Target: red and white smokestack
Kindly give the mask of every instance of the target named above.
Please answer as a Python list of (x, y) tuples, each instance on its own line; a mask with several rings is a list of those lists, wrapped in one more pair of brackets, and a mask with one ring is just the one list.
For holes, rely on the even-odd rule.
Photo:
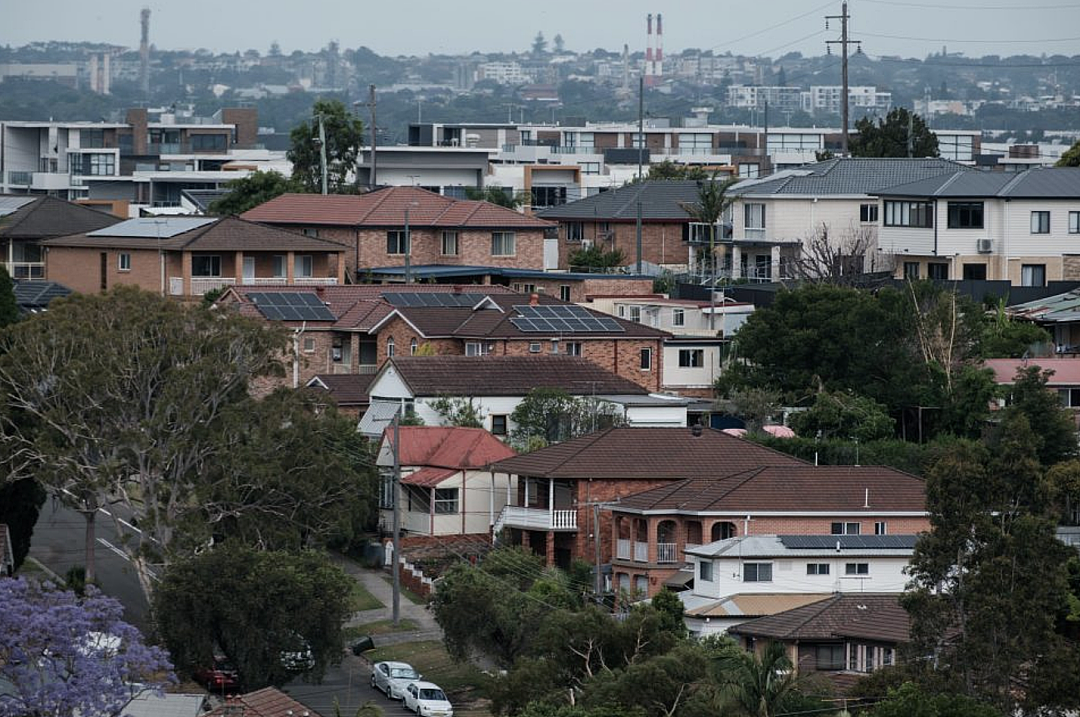
[(647, 42), (644, 71), (645, 85), (650, 87), (652, 83), (653, 67), (653, 36), (652, 13), (647, 14)]
[(657, 13), (656, 32), (656, 43), (655, 58), (653, 75), (659, 80), (663, 75), (663, 47), (662, 24), (662, 15)]

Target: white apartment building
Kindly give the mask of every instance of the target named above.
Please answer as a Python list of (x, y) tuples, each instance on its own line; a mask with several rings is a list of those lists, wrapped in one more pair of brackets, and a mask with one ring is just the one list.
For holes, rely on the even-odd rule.
[(521, 64), (515, 61), (491, 61), (480, 64), (478, 68), (478, 80), (488, 79), (502, 85), (515, 85), (526, 84), (533, 81), (525, 72)]

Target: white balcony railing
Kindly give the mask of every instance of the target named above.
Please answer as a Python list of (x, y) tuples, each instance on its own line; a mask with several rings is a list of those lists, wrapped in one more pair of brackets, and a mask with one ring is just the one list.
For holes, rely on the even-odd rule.
[(644, 542), (635, 542), (633, 545), (634, 561), (639, 562), (648, 562), (648, 543)]
[(678, 555), (677, 544), (675, 543), (657, 543), (657, 563), (673, 563), (677, 562)]
[[(244, 277), (241, 281), (242, 285), (267, 286), (282, 286), (289, 285), (287, 277), (281, 276), (274, 277)], [(337, 277), (294, 277), (293, 281), (293, 285), (307, 286), (337, 285)]]
[(225, 288), (236, 284), (236, 279), (232, 277), (192, 277), (190, 281), (191, 295), (196, 296), (202, 295), (209, 291)]
[(337, 277), (294, 277), (294, 284), (297, 285), (311, 286), (326, 285), (337, 285)]
[(24, 280), (27, 279), (44, 279), (45, 273), (45, 264), (38, 262), (9, 262), (4, 264), (7, 272), (11, 278)]
[(631, 556), (631, 541), (628, 539), (617, 539), (617, 551), (616, 555), (617, 559), (626, 560), (630, 560)]
[(521, 529), (538, 530), (577, 530), (577, 510), (553, 510), (528, 508), (513, 506), (505, 506), (497, 524)]

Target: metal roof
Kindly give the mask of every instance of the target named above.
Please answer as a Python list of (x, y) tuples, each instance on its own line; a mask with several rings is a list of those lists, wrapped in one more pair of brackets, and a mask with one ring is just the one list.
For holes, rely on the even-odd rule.
[(886, 188), (872, 193), (885, 196), (940, 197), (944, 198), (991, 197), (1014, 199), (1028, 198), (1035, 199), (1080, 199), (1080, 168), (1039, 167), (1016, 173), (962, 171)]
[(64, 285), (49, 281), (27, 280), (22, 280), (14, 282), (14, 292), (17, 305), (24, 311), (34, 311), (44, 309), (53, 299), (70, 295), (72, 291)]
[(18, 210), (18, 209), (35, 200), (38, 197), (32, 196), (0, 196), (0, 217), (8, 215)]
[(142, 217), (124, 221), (103, 229), (88, 232), (85, 236), (94, 237), (121, 237), (159, 239), (170, 238), (217, 221), (214, 217)]
[(607, 191), (577, 201), (536, 212), (537, 217), (552, 220), (612, 221), (636, 221), (637, 211), (640, 202), (643, 221), (668, 221), (688, 223), (693, 220), (685, 207), (698, 201), (698, 182), (688, 180), (654, 181), (646, 181)]
[(737, 196), (783, 195), (815, 196), (832, 195), (867, 195), (884, 188), (959, 173), (979, 173), (949, 160), (937, 158), (835, 158), (784, 171), (768, 177), (741, 183), (731, 188), (730, 193)]

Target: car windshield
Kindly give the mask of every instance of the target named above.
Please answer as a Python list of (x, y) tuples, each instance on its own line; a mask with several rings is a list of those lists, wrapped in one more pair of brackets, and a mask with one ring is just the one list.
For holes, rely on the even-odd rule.
[(420, 699), (436, 701), (446, 701), (446, 695), (439, 689), (420, 689)]
[(410, 668), (392, 668), (390, 673), (392, 678), (409, 679), (418, 679), (418, 675), (414, 669)]

